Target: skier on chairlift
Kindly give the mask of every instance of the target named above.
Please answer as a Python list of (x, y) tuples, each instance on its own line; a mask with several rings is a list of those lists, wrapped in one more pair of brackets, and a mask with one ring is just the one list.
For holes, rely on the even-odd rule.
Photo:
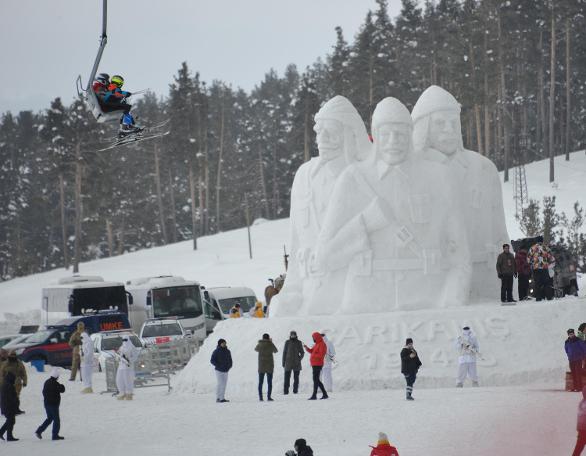
[(100, 73), (95, 79), (92, 85), (92, 89), (96, 95), (101, 106), (103, 104), (103, 100), (108, 90), (108, 86), (110, 85), (110, 76), (105, 73)]
[[(111, 112), (119, 110), (124, 111), (120, 121), (119, 137), (123, 137), (129, 134), (141, 132), (142, 128), (136, 126), (134, 117), (130, 112), (132, 106), (126, 102), (126, 99), (132, 95), (132, 93), (121, 89), (124, 83), (124, 78), (119, 75), (114, 75), (111, 79), (101, 103), (103, 109)], [(108, 76), (104, 74), (100, 74), (100, 76)]]

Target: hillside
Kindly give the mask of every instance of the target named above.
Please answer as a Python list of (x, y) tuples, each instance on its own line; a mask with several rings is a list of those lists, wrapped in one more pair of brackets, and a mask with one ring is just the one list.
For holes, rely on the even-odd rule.
[[(102, 276), (105, 280), (122, 281), (141, 276), (171, 274), (197, 280), (208, 287), (228, 285), (237, 286), (248, 286), (254, 289), (258, 297), (262, 298), (267, 279), (283, 272), (283, 245), (288, 243), (289, 223), (288, 218), (256, 224), (251, 227), (253, 251), (253, 259), (249, 259), (246, 228), (244, 228), (200, 238), (197, 251), (192, 251), (192, 242), (188, 241), (126, 254), (121, 256), (81, 263), (80, 270), (82, 274)], [(566, 162), (563, 157), (556, 157), (556, 184), (551, 186), (548, 181), (549, 163), (546, 159), (526, 166), (529, 197), (541, 201), (544, 196), (557, 196), (556, 206), (559, 212), (573, 213), (573, 206), (576, 201), (586, 207), (586, 154), (582, 151), (571, 153), (571, 162)], [(62, 269), (50, 271), (0, 283), (0, 332), (14, 330), (20, 321), (38, 321), (40, 317), (41, 288), (71, 273)], [(515, 218), (515, 203), (513, 199), (514, 170), (510, 170), (511, 181), (503, 185), (503, 197), (510, 237), (514, 239), (522, 236)]]

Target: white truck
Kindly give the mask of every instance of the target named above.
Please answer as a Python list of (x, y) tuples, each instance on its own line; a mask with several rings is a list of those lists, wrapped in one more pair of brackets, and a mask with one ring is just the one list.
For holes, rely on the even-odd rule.
[(178, 318), (184, 329), (190, 331), (193, 338), (202, 341), (206, 336), (205, 320), (202, 307), (202, 299), (203, 289), (197, 281), (188, 281), (181, 277), (175, 276), (158, 276), (132, 279), (126, 282), (126, 289), (132, 298), (133, 305), (130, 307), (129, 318), (133, 329), (138, 333), (146, 319)]
[(253, 290), (247, 287), (212, 287), (207, 290), (207, 298), (204, 302), (205, 306), (206, 326), (208, 333), (213, 331), (214, 326), (220, 321), (230, 317), (230, 310), (235, 304), (239, 304), (241, 308), (242, 316), (246, 317), (250, 316), (251, 309), (254, 309), (257, 299)]
[(57, 283), (49, 285), (42, 289), (42, 308), (46, 313), (46, 324), (71, 316), (77, 316), (87, 313), (98, 312), (106, 310), (115, 310), (128, 314), (128, 298), (123, 282), (108, 282), (98, 276), (91, 276), (73, 275), (73, 276), (60, 279)]

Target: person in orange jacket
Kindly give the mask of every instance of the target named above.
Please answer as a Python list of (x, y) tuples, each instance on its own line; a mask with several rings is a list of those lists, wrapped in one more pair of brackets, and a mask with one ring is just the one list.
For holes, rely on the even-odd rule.
[(372, 449), (370, 456), (399, 456), (397, 449), (389, 443), (387, 435), (383, 432), (379, 432), (378, 442), (376, 447), (370, 446)]
[(252, 315), (252, 317), (259, 318), (264, 318), (265, 316), (265, 312), (264, 314), (262, 303), (259, 301), (257, 301), (253, 310), (251, 313)]
[(310, 365), (312, 366), (313, 386), (313, 393), (309, 400), (317, 400), (317, 390), (320, 389), (322, 393), (321, 399), (326, 399), (329, 397), (323, 384), (320, 379), (320, 375), (324, 364), (324, 359), (327, 352), (327, 347), (320, 333), (315, 331), (312, 335), (313, 341), (316, 343), (311, 348), (304, 344), (305, 349), (310, 355)]

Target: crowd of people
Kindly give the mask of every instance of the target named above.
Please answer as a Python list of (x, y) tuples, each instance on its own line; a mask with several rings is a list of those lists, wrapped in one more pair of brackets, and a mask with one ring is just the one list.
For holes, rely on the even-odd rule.
[(506, 303), (516, 302), (513, 298), (513, 284), (514, 278), (518, 278), (518, 297), (520, 301), (529, 299), (529, 285), (531, 277), (534, 279), (533, 292), (537, 301), (553, 299), (552, 285), (555, 263), (555, 258), (548, 247), (541, 241), (531, 246), (528, 250), (522, 245), (514, 256), (510, 251), (510, 244), (504, 244), (502, 253), (497, 257), (496, 269), (498, 277), (501, 281), (501, 302)]
[[(310, 347), (300, 341), (296, 331), (292, 330), (283, 348), (282, 359), (282, 366), (284, 370), (284, 385), (283, 394), (288, 395), (291, 387), (291, 376), (293, 375), (292, 394), (297, 394), (299, 390), (299, 379), (302, 368), (301, 361), (307, 351), (310, 355), (309, 359), (312, 370), (313, 392), (309, 400), (317, 400), (318, 389), (321, 393), (321, 399), (328, 399), (328, 393), (333, 391), (332, 367), (335, 362), (335, 348), (333, 343), (327, 339), (325, 332), (314, 332), (312, 336), (314, 344)], [(258, 354), (258, 393), (260, 401), (264, 401), (263, 388), (265, 376), (267, 381), (267, 401), (273, 401), (272, 392), (272, 387), (274, 368), (274, 355), (278, 351), (269, 334), (264, 333), (254, 349)], [(231, 353), (225, 339), (219, 339), (210, 361), (214, 367), (216, 375), (216, 402), (221, 403), (230, 402), (225, 397), (229, 371), (233, 365)]]
[[(22, 388), (27, 386), (27, 374), (25, 366), (18, 358), (14, 351), (9, 352), (0, 348), (0, 410), (6, 421), (0, 430), (0, 439), (8, 441), (19, 441), (12, 435), (17, 416), (24, 413), (20, 408), (20, 397)], [(72, 348), (72, 360), (70, 381), (75, 381), (78, 371), (83, 385), (82, 393), (86, 394), (93, 393), (92, 382), (94, 366), (94, 350), (93, 343), (83, 323), (80, 321), (75, 332), (71, 335), (69, 344)], [(44, 406), (47, 418), (35, 431), (35, 435), (40, 439), (46, 428), (52, 423), (52, 440), (62, 440), (65, 438), (59, 435), (60, 427), (59, 407), (61, 394), (65, 392), (65, 387), (57, 381), (60, 375), (60, 368), (54, 367), (44, 385), (43, 390)], [(135, 376), (134, 367), (139, 355), (139, 350), (133, 345), (128, 336), (123, 336), (121, 346), (115, 354), (119, 361), (116, 376), (116, 383), (118, 391), (118, 400), (132, 400)]]

